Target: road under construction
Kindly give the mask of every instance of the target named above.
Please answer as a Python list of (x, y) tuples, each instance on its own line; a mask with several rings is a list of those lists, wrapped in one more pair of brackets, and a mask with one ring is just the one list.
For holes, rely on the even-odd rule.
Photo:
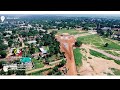
[(65, 33), (61, 35), (56, 35), (56, 39), (60, 42), (60, 51), (63, 52), (64, 52), (64, 54), (67, 60), (66, 67), (68, 71), (67, 70), (67, 75), (77, 75), (77, 71), (74, 58), (73, 49), (73, 45), (74, 45), (76, 40), (75, 40), (74, 36), (70, 35), (66, 33)]

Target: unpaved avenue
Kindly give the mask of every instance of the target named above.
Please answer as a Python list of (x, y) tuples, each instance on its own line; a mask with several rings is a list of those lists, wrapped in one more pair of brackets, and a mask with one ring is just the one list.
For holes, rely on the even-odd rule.
[(67, 75), (77, 75), (77, 72), (74, 58), (73, 50), (73, 46), (75, 42), (75, 40), (74, 36), (68, 35), (65, 35), (61, 36), (56, 36), (57, 39), (60, 43), (60, 48), (61, 52), (65, 52), (65, 54), (64, 54), (67, 60), (66, 66), (67, 70)]
[(52, 66), (44, 66), (43, 68), (39, 68), (32, 70), (26, 72), (26, 74), (32, 73), (42, 70), (52, 68), (56, 66), (54, 65)]

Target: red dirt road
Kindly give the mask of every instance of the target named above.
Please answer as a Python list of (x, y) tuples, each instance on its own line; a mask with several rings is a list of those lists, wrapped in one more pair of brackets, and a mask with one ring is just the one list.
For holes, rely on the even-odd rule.
[(75, 42), (75, 38), (73, 36), (67, 35), (64, 35), (60, 36), (56, 36), (57, 40), (60, 42), (60, 46), (61, 52), (65, 52), (65, 56), (67, 60), (66, 67), (68, 71), (67, 70), (67, 75), (77, 75), (77, 72), (74, 58), (73, 50), (73, 46)]

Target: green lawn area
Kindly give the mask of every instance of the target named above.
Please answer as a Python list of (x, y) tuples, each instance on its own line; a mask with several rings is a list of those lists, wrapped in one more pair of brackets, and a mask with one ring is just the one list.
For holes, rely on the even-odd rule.
[(49, 46), (43, 46), (44, 49), (48, 51), (49, 50)]
[(51, 62), (55, 60), (56, 59), (56, 55), (53, 55), (47, 59), (49, 60), (47, 61)]
[(35, 48), (36, 53), (37, 52), (40, 52), (39, 48)]
[(62, 30), (58, 30), (59, 35), (60, 34), (65, 33), (70, 33), (68, 34), (73, 35), (80, 34), (87, 33), (87, 31), (81, 32), (78, 31), (74, 29), (66, 30), (68, 29), (60, 29)]
[(111, 69), (115, 75), (120, 75), (120, 70), (119, 69), (111, 68)]
[[(106, 56), (101, 53), (98, 52), (90, 49), (90, 54), (94, 56), (103, 58), (109, 60), (113, 60), (113, 59)], [(118, 60), (114, 60), (114, 62), (120, 65), (120, 61)]]
[[(105, 39), (105, 38), (98, 35), (88, 35), (90, 36), (85, 36), (77, 38), (79, 40), (86, 44), (91, 44), (95, 46), (100, 49), (105, 50), (120, 50), (120, 45), (117, 44), (108, 39)], [(106, 47), (104, 47), (105, 42), (106, 43), (110, 44)]]
[(101, 53), (98, 52), (90, 49), (90, 54), (94, 56), (99, 57), (110, 60), (114, 60), (113, 59), (106, 56)]
[(114, 51), (104, 51), (106, 52), (115, 56), (116, 56), (120, 57), (120, 53), (118, 53)]
[(36, 68), (40, 68), (44, 67), (44, 65), (42, 61), (38, 60), (37, 60), (33, 58), (32, 61), (34, 63), (35, 67), (36, 70)]
[(82, 54), (80, 52), (80, 48), (77, 48), (73, 50), (75, 61), (75, 62), (77, 66), (81, 66), (82, 64)]

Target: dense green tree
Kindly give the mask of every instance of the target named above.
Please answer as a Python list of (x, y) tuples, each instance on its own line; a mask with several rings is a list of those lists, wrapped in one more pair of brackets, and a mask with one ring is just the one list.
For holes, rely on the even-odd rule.
[(110, 44), (106, 43), (105, 42), (104, 47), (108, 47), (108, 45)]
[(6, 75), (6, 71), (5, 73), (3, 69), (0, 71), (0, 75)]
[(2, 58), (5, 58), (7, 56), (7, 52), (5, 51), (0, 51), (0, 54)]
[(12, 33), (15, 34), (16, 34), (16, 30), (12, 30)]
[(36, 39), (37, 42), (35, 43), (39, 44), (40, 40), (40, 38), (36, 38)]
[(30, 48), (30, 54), (34, 54), (35, 52), (35, 48), (31, 47), (33, 48)]
[(3, 65), (6, 64), (6, 61), (0, 61), (0, 69), (3, 68)]
[(7, 45), (3, 44), (1, 44), (0, 47), (0, 52), (1, 50), (5, 50), (9, 47)]
[(62, 67), (66, 64), (66, 60), (62, 60), (58, 66), (58, 67)]
[(8, 46), (11, 47), (13, 43), (13, 40), (11, 38), (8, 42)]
[(7, 34), (8, 33), (3, 33), (3, 36), (6, 36)]
[(58, 72), (58, 66), (55, 66), (53, 69), (53, 71)]
[(8, 70), (7, 75), (11, 75), (16, 73), (15, 72), (14, 70)]
[(26, 74), (25, 70), (16, 70), (15, 74), (18, 75), (26, 75)]
[(75, 46), (80, 47), (82, 44), (82, 42), (77, 40), (75, 43)]

